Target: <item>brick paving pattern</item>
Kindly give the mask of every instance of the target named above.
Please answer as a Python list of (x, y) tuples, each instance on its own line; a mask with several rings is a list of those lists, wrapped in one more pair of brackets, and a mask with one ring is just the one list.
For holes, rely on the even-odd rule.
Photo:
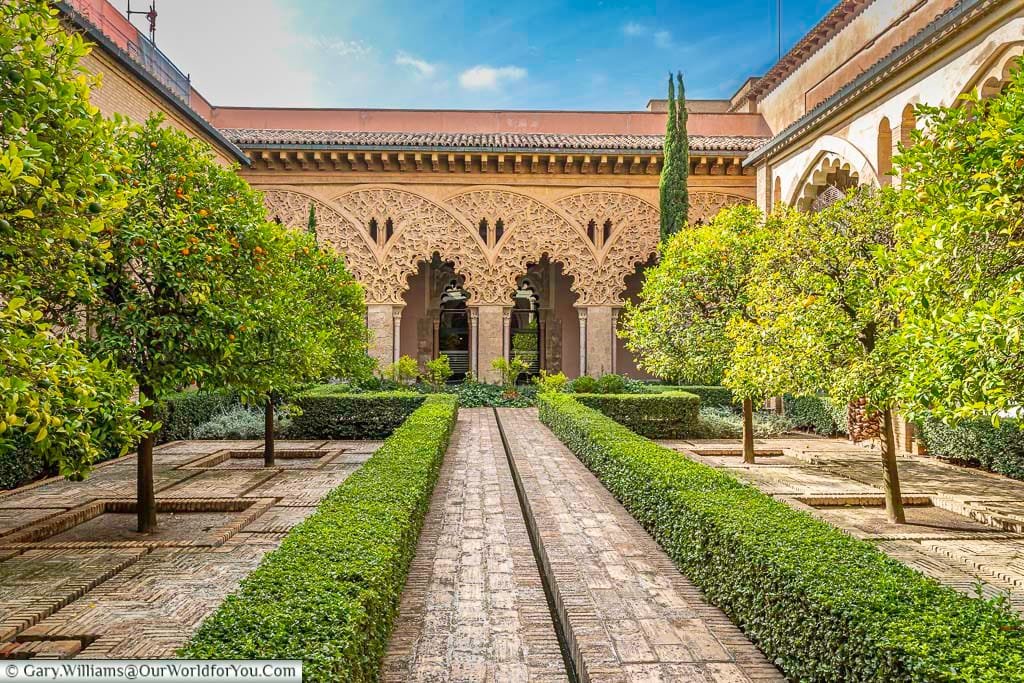
[(387, 683), (411, 681), (486, 681), (513, 683), (523, 681), (567, 681), (566, 673), (540, 577), (492, 411), (488, 409), (462, 409), (432, 500), (400, 605), (400, 611), (384, 662), (382, 679)]
[(535, 410), (499, 410), (499, 414), (537, 533), (543, 545), (544, 560), (553, 581), (560, 614), (582, 680), (615, 682), (638, 681), (782, 681), (782, 675), (721, 611), (707, 603), (698, 589), (678, 570), (660, 547), (571, 452), (538, 419)]
[[(174, 442), (155, 451), (155, 477), (158, 504), (179, 511), (158, 513), (159, 533), (143, 537), (133, 531), (134, 514), (118, 511), (83, 517), (73, 526), (37, 535), (35, 530), (101, 504), (122, 506), (135, 497), (135, 461), (133, 456), (101, 464), (86, 481), (75, 483), (54, 478), (0, 494), (0, 658), (98, 658), (171, 657), (195, 629), (283, 538), (287, 531), (314, 512), (317, 502), (369, 458), (381, 442), (278, 442), (278, 450), (323, 449), (314, 470), (295, 470), (286, 465), (266, 470), (209, 470), (189, 467), (224, 450), (260, 449), (259, 441), (221, 441), (213, 442)], [(160, 547), (175, 544), (175, 539), (206, 547)]]
[(707, 441), (662, 441), (688, 458), (722, 469), (786, 503), (840, 527), (852, 535), (875, 543), (882, 551), (926, 575), (967, 594), (1006, 598), (1013, 610), (1024, 612), (1024, 482), (919, 456), (901, 456), (898, 461), (902, 491), (907, 513), (907, 525), (891, 525), (885, 520), (881, 460), (877, 451), (839, 439), (785, 438), (756, 441), (757, 448), (782, 453), (777, 457), (760, 458), (755, 465), (745, 465), (739, 457), (710, 455), (717, 450), (738, 450), (739, 442)]

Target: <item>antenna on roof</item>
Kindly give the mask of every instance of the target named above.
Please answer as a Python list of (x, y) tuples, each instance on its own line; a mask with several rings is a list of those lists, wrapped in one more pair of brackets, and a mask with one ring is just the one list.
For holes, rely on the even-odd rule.
[(131, 5), (131, 0), (128, 0), (127, 16), (130, 22), (132, 15), (142, 15), (147, 19), (149, 26), (149, 38), (155, 45), (155, 39), (157, 12), (155, 5), (155, 0), (151, 0), (149, 9), (145, 11), (141, 10), (132, 10)]

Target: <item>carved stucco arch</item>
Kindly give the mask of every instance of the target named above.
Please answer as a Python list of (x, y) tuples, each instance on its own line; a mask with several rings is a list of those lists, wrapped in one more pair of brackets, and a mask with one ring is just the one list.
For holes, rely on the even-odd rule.
[(446, 204), (462, 216), (466, 223), (471, 225), (483, 218), (493, 221), (500, 218), (505, 226), (504, 236), (496, 245), (491, 256), (498, 279), (488, 293), (489, 301), (506, 304), (529, 264), (538, 262), (546, 255), (553, 261), (561, 262), (566, 274), (572, 277), (571, 289), (579, 296), (578, 304), (605, 303), (601, 298), (599, 264), (595, 248), (586, 237), (585, 231), (557, 209), (527, 195), (501, 188), (474, 188), (459, 193), (446, 200)]
[(876, 170), (866, 156), (854, 145), (848, 141), (838, 137), (829, 135), (816, 140), (810, 151), (814, 159), (806, 168), (794, 188), (790, 204), (801, 209), (807, 209), (817, 196), (820, 189), (826, 185), (828, 176), (839, 171), (845, 171), (860, 184), (869, 184), (875, 187), (879, 186)]
[(457, 272), (465, 278), (465, 286), (474, 303), (488, 303), (493, 301), (495, 287), (500, 278), (481, 247), (478, 235), (466, 224), (444, 207), (418, 194), (396, 187), (369, 187), (350, 190), (334, 198), (334, 202), (351, 216), (361, 229), (375, 218), (381, 226), (387, 218), (393, 221), (394, 234), (383, 247), (375, 250), (380, 273), (375, 281), (374, 294), (380, 303), (404, 304), (403, 296), (409, 285), (409, 277), (415, 274), (421, 261), (429, 261), (436, 252), (442, 259), (453, 263)]
[(1021, 58), (1024, 54), (1024, 41), (1015, 41), (1001, 46), (995, 53), (986, 60), (962, 90), (960, 95), (977, 91), (984, 100), (998, 94), (1009, 81), (1013, 69), (1018, 65)]

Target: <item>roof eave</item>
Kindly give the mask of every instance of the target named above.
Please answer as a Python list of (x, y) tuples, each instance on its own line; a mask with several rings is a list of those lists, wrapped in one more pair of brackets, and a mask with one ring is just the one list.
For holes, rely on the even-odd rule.
[[(541, 148), (466, 146), (450, 147), (420, 146), (366, 145), (272, 143), (237, 143), (242, 150), (291, 150), (314, 151), (353, 151), (368, 152), (487, 153), (514, 154), (579, 154), (602, 155), (654, 155), (663, 154), (663, 149), (623, 148), (619, 149), (581, 148)], [(750, 150), (698, 150), (690, 149), (691, 154), (702, 156), (727, 155), (733, 156), (750, 154)]]

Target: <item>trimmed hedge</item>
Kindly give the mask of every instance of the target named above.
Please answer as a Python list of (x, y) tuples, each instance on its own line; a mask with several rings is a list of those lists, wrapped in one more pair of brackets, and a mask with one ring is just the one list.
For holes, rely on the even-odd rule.
[(291, 401), (301, 409), (302, 414), (294, 416), (285, 436), (294, 439), (385, 439), (423, 403), (426, 396), (412, 392), (352, 393), (346, 385), (320, 385), (292, 397)]
[(970, 421), (953, 428), (933, 418), (922, 421), (920, 425), (921, 437), (930, 455), (956, 463), (975, 466), (1016, 479), (1024, 479), (1024, 430), (1019, 420), (1011, 419), (1003, 420), (998, 428), (987, 421)]
[(577, 401), (598, 411), (635, 432), (649, 438), (688, 438), (697, 436), (700, 432), (699, 414), (700, 400), (696, 395), (676, 391), (657, 394), (573, 394)]
[(191, 439), (194, 429), (207, 422), (228, 409), (240, 404), (237, 395), (230, 393), (223, 393), (200, 391), (183, 391), (168, 396), (157, 409), (157, 419), (161, 421), (162, 425), (155, 442), (160, 443)]
[(441, 464), (459, 410), (454, 397), (438, 395), (427, 398), (363, 466), (323, 500), (316, 512), (290, 532), (279, 548), (265, 557), (260, 565), (200, 628), (178, 656), (194, 659), (302, 659), (304, 681), (376, 681), (408, 571)]
[(16, 445), (11, 451), (0, 451), (0, 490), (12, 489), (28, 483), (43, 476), (47, 469), (42, 457), (31, 450), (27, 442)]
[(720, 606), (793, 681), (884, 681), (1001, 683), (1024, 680), (1024, 622), (1004, 608), (959, 594), (891, 559), (872, 546), (742, 484), (726, 473), (692, 461), (649, 441), (568, 396), (551, 395), (540, 398), (540, 418), (591, 469), (716, 606)]
[(697, 395), (701, 401), (701, 406), (708, 407), (729, 407), (734, 405), (734, 397), (732, 391), (722, 386), (682, 386), (660, 385), (648, 385), (644, 389), (651, 393), (668, 393), (683, 392)]
[(834, 406), (826, 397), (810, 396), (802, 396), (798, 397), (786, 396), (784, 399), (785, 413), (794, 423), (796, 428), (809, 430), (824, 436), (846, 435), (848, 431), (845, 408)]

